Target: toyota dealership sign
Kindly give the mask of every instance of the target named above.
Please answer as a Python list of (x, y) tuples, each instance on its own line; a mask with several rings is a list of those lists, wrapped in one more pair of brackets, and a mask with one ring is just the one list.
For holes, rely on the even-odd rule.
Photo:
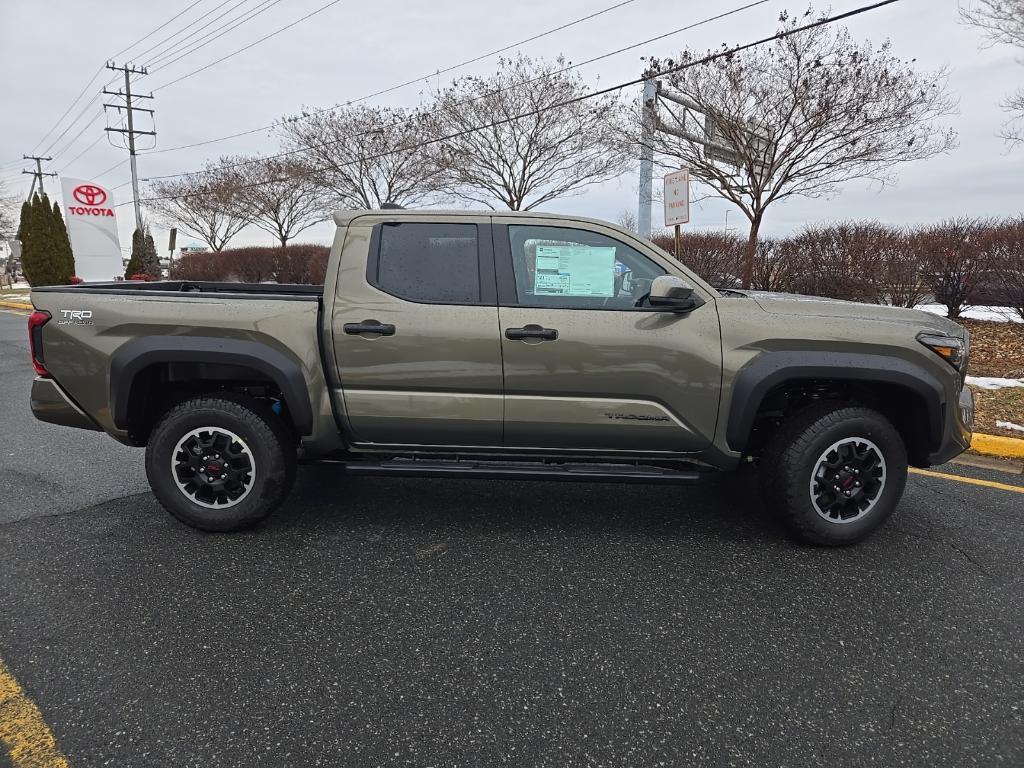
[(123, 274), (122, 258), (117, 229), (113, 196), (111, 190), (93, 182), (78, 179), (62, 178), (62, 190), (68, 230), (75, 259), (76, 274), (85, 281), (110, 281)]

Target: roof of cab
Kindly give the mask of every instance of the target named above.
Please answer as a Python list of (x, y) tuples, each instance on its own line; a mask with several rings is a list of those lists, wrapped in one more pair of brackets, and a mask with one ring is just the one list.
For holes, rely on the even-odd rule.
[(487, 216), (498, 219), (536, 218), (589, 223), (619, 228), (608, 222), (591, 218), (533, 211), (488, 210), (401, 209), (397, 208), (373, 209), (339, 210), (333, 214), (334, 223), (340, 227), (345, 227), (359, 217), (370, 216), (395, 220), (407, 217), (422, 216), (457, 219), (468, 217)]

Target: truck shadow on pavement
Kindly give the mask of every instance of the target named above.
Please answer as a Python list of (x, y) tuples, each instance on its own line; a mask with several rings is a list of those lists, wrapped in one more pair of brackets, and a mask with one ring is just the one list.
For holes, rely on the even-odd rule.
[(582, 534), (625, 533), (669, 538), (714, 536), (721, 539), (790, 541), (783, 530), (761, 504), (755, 474), (746, 471), (722, 477), (714, 476), (693, 486), (492, 480), (349, 477), (328, 465), (300, 467), (293, 493), (266, 525), (267, 531), (338, 528), (353, 525), (405, 526), (436, 531), (575, 532)]

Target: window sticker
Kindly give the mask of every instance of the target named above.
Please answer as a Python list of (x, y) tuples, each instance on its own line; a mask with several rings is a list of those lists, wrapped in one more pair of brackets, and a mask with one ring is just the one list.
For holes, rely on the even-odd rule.
[(615, 297), (614, 287), (616, 270), (615, 247), (568, 246), (537, 245), (536, 250), (534, 295), (556, 296)]

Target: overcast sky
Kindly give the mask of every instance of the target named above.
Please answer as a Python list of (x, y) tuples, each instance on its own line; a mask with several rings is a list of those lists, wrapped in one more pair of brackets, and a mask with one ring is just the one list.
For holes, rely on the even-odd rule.
[[(342, 0), (316, 16), (205, 71), (166, 88), (159, 86), (244, 46), (324, 5), (328, 0), (268, 0), (265, 12), (196, 52), (141, 79), (136, 88), (155, 91), (158, 151), (256, 128), (302, 108), (330, 106), (435, 71), (613, 5), (615, 0), (520, 0), (516, 3), (463, 0), (369, 2)], [(871, 218), (897, 224), (931, 221), (964, 214), (976, 216), (1019, 214), (1024, 208), (1024, 148), (1010, 154), (996, 134), (1004, 117), (997, 103), (1020, 82), (1023, 71), (1009, 48), (982, 48), (978, 33), (958, 23), (956, 0), (906, 0), (848, 21), (853, 36), (879, 43), (891, 38), (896, 56), (916, 59), (921, 70), (951, 67), (950, 89), (960, 102), (960, 112), (947, 122), (959, 132), (961, 146), (949, 155), (901, 167), (897, 185), (881, 190), (864, 182), (853, 182), (827, 201), (796, 199), (770, 209), (763, 232), (781, 235), (808, 223), (847, 218)], [(97, 81), (47, 141), (39, 143), (107, 58), (146, 63), (145, 49), (200, 16), (209, 19), (241, 2), (233, 16), (263, 0), (233, 0), (214, 12), (221, 0), (202, 0), (181, 18), (125, 53), (119, 52), (189, 5), (193, 0), (154, 3), (135, 0), (0, 0), (0, 66), (3, 72), (0, 138), (0, 176), (11, 191), (27, 194), (30, 178), (19, 173), (22, 153), (54, 154), (51, 171), (115, 186), (118, 203), (131, 198), (127, 162), (100, 178), (99, 174), (127, 157), (126, 150), (108, 145), (93, 104), (54, 146), (48, 147), (109, 77)], [(626, 6), (519, 48), (527, 54), (580, 61), (747, 3), (743, 0), (636, 0)], [(701, 49), (748, 41), (775, 31), (780, 10), (803, 11), (806, 3), (778, 1), (580, 69), (589, 83), (607, 85), (637, 77), (642, 70), (641, 55), (670, 56), (687, 46)], [(201, 147), (141, 155), (138, 160), (140, 177), (192, 170), (220, 154), (274, 152), (276, 138), (261, 132)], [(632, 174), (576, 197), (552, 202), (543, 208), (616, 220), (625, 209), (635, 211), (637, 180)], [(441, 78), (434, 77), (379, 98), (381, 104), (411, 106), (455, 74), (486, 74), (493, 66), (493, 58)], [(724, 227), (728, 205), (717, 200), (693, 209), (693, 227)], [(133, 217), (129, 205), (118, 208), (122, 247), (130, 245)], [(272, 244), (270, 235), (248, 229), (233, 244)], [(331, 228), (325, 224), (305, 233), (299, 240), (329, 242)], [(835, 0), (831, 8), (837, 13), (864, 4), (865, 0)], [(732, 208), (728, 225), (744, 230), (742, 215)], [(162, 250), (167, 236), (157, 230), (158, 246)], [(47, 178), (48, 192), (58, 188)]]

